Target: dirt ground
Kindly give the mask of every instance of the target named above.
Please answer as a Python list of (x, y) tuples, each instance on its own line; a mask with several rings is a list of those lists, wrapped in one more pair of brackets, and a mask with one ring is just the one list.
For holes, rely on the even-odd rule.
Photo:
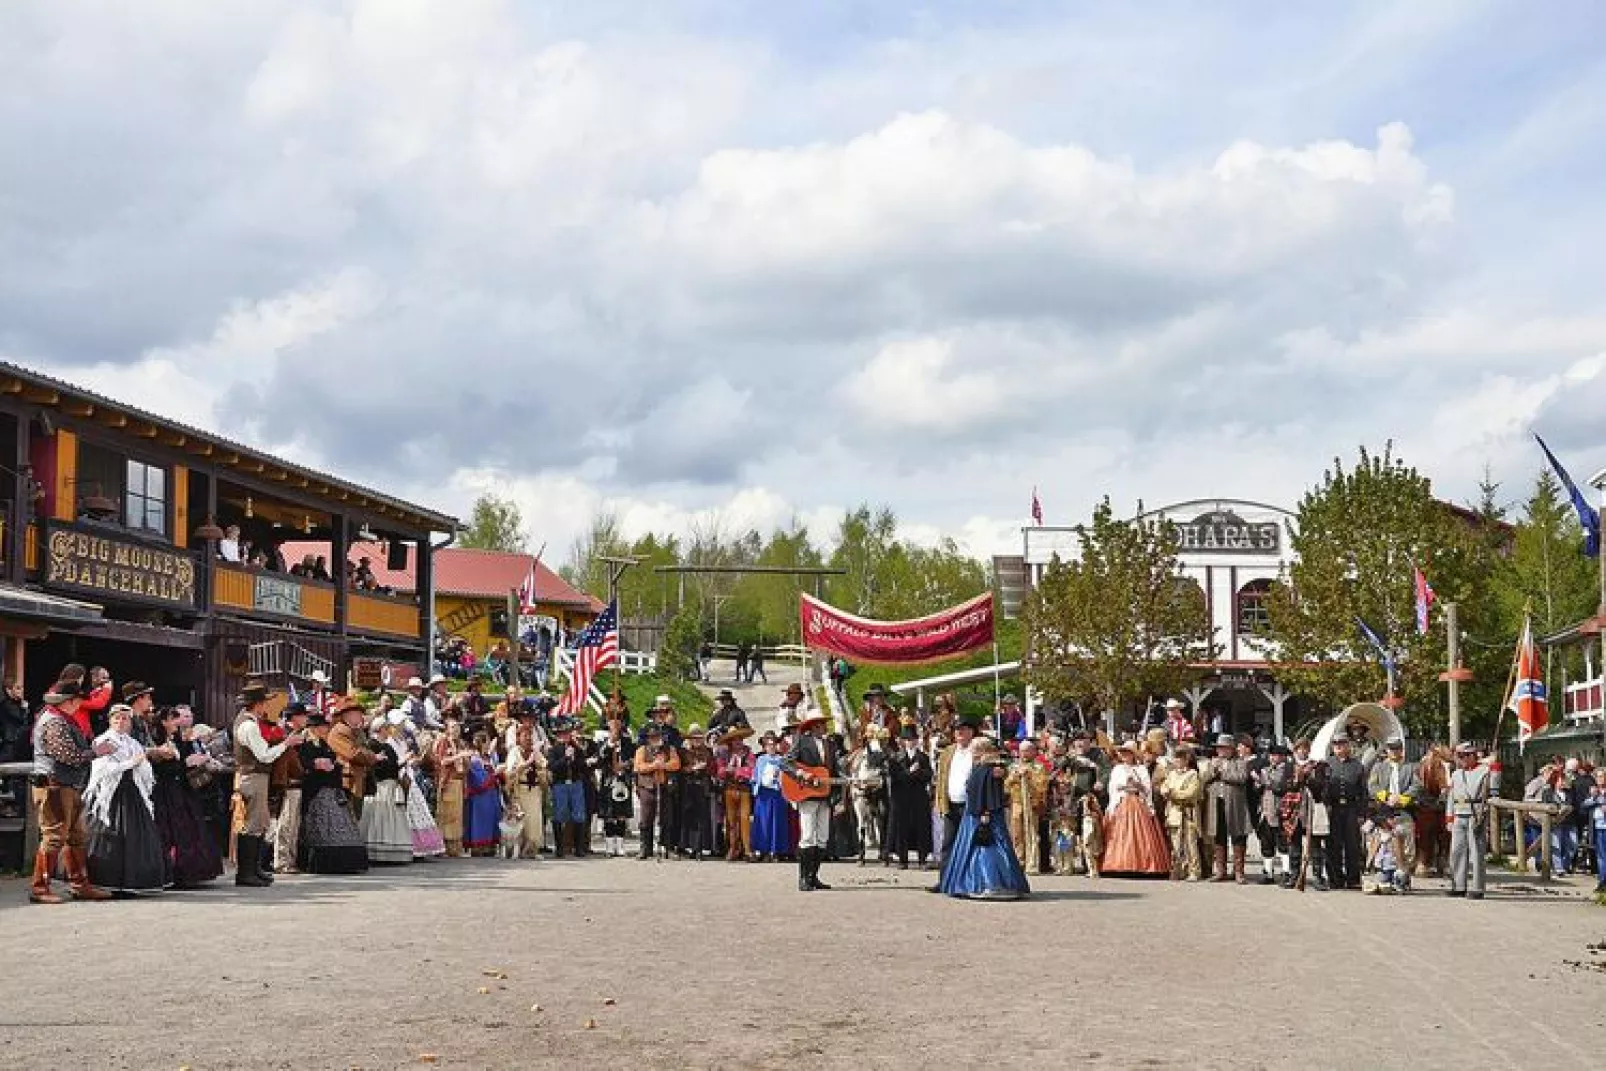
[(1483, 903), (1450, 900), (1426, 889), (1407, 898), (1063, 878), (1037, 878), (1033, 900), (1014, 904), (957, 902), (922, 891), (931, 875), (828, 864), (833, 893), (797, 894), (790, 866), (593, 859), (581, 861), (441, 861), (352, 878), (284, 877), (269, 891), (218, 889), (128, 902), (29, 907), (23, 881), (0, 882), (0, 1066), (8, 1068), (364, 1068), (981, 1066), (1475, 1068), (1597, 1065), (1606, 1042), (1606, 972), (1577, 966), (1606, 960), (1586, 947), (1606, 940), (1606, 911), (1585, 901), (1581, 884), (1548, 893), (1510, 877)]

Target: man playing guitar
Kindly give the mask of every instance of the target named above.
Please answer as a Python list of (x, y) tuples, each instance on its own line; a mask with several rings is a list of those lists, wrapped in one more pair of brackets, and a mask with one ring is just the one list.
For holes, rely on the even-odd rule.
[[(798, 736), (795, 744), (784, 760), (783, 772), (799, 784), (810, 789), (823, 789), (829, 782), (829, 772), (836, 770), (836, 750), (823, 735), (826, 718), (820, 711), (811, 709), (803, 714), (797, 726)], [(831, 806), (828, 794), (822, 793), (819, 798), (801, 799), (796, 802), (800, 822), (798, 891), (830, 890), (829, 886), (818, 879), (828, 838)]]

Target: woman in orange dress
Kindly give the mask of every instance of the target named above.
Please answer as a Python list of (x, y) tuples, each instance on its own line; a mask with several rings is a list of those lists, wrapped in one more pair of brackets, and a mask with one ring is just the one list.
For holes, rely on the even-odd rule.
[(460, 722), (450, 714), (446, 719), (444, 732), (438, 736), (433, 746), (433, 760), (437, 782), (437, 800), (436, 819), (449, 857), (463, 856), (463, 801), (464, 769), (468, 755), (462, 744)]
[(1104, 853), (1100, 874), (1109, 877), (1168, 878), (1170, 871), (1170, 855), (1163, 832), (1153, 811), (1153, 799), (1150, 773), (1134, 744), (1127, 742), (1116, 746), (1117, 761), (1109, 773), (1110, 810), (1104, 821)]

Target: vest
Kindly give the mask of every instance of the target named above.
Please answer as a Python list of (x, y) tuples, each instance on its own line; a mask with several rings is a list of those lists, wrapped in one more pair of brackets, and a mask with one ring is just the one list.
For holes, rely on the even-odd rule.
[(246, 722), (255, 720), (248, 711), (241, 711), (233, 726), (234, 738), (234, 758), (237, 775), (244, 776), (254, 774), (268, 774), (271, 770), (271, 763), (265, 764), (259, 761), (251, 749), (240, 742), (239, 731)]
[(56, 719), (64, 725), (74, 746), (82, 751), (89, 751), (90, 744), (72, 721), (51, 706), (41, 711), (32, 733), (33, 757), (33, 770), (36, 777), (45, 777), (66, 786), (80, 790), (86, 787), (90, 771), (90, 764), (68, 765), (59, 762), (48, 754), (44, 745), (44, 730), (49, 719)]

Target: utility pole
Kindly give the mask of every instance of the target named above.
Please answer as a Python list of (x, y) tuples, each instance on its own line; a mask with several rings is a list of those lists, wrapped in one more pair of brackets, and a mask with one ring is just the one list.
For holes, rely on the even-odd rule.
[[(597, 556), (596, 560), (605, 564), (608, 569), (609, 604), (614, 607), (615, 613), (618, 614), (618, 588), (620, 577), (630, 567), (639, 563), (640, 559), (633, 557)], [(620, 691), (620, 669), (616, 662), (611, 696), (616, 707), (619, 699)], [(616, 626), (622, 626), (622, 621), (616, 621)]]
[(1459, 743), (1461, 734), (1460, 693), (1461, 674), (1458, 620), (1458, 605), (1454, 602), (1447, 602), (1444, 607), (1447, 641), (1448, 669), (1445, 675), (1448, 687), (1449, 744), (1453, 750)]

